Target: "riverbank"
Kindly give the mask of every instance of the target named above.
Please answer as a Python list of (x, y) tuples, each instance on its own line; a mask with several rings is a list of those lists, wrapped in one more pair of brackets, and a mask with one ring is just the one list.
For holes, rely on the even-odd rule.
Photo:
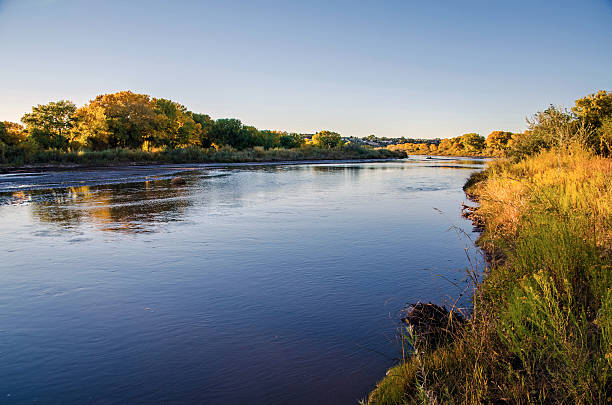
[(351, 159), (290, 160), (231, 162), (205, 163), (178, 163), (174, 164), (157, 162), (142, 162), (90, 165), (67, 164), (47, 165), (34, 165), (22, 166), (14, 168), (0, 169), (0, 174), (40, 173), (49, 172), (57, 172), (79, 170), (98, 170), (111, 169), (115, 170), (146, 169), (160, 168), (161, 169), (169, 169), (175, 172), (185, 171), (193, 169), (213, 169), (266, 166), (287, 166), (298, 165), (321, 164), (365, 163), (396, 161), (401, 158), (380, 158), (364, 159), (357, 158)]
[(176, 164), (187, 163), (239, 163), (262, 162), (299, 161), (343, 160), (370, 159), (390, 159), (407, 157), (405, 153), (391, 151), (384, 149), (375, 149), (356, 146), (346, 146), (337, 148), (327, 148), (305, 147), (291, 149), (277, 148), (273, 149), (253, 148), (239, 150), (227, 147), (216, 149), (188, 148), (164, 150), (155, 152), (129, 149), (113, 149), (102, 151), (81, 151), (77, 152), (43, 151), (13, 155), (5, 155), (0, 162), (0, 172), (11, 172), (18, 170), (88, 167), (110, 167), (120, 165)]
[[(476, 243), (488, 253), (490, 261), (482, 282), (475, 285), (472, 314), (469, 322), (456, 333), (451, 341), (437, 347), (417, 344), (414, 354), (390, 370), (367, 399), (368, 404), (441, 403), (605, 403), (609, 400), (612, 359), (612, 268), (612, 160), (594, 156), (580, 148), (544, 152), (515, 163), (504, 161), (492, 162), (484, 172), (475, 174), (466, 185), (466, 194), (479, 203), (470, 216), (485, 229)], [(405, 338), (416, 341), (407, 331)]]

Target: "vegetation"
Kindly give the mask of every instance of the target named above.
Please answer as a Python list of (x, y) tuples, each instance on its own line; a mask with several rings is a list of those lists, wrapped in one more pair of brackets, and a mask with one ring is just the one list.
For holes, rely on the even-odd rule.
[(313, 135), (312, 139), (302, 134), (259, 129), (243, 124), (240, 120), (232, 118), (211, 119), (208, 115), (191, 112), (184, 106), (174, 101), (126, 91), (116, 93), (100, 95), (78, 109), (72, 101), (63, 100), (33, 107), (31, 112), (24, 115), (21, 120), (24, 125), (5, 121), (0, 123), (0, 162), (6, 165), (36, 164), (40, 163), (107, 164), (122, 162), (235, 162), (267, 160), (378, 158), (390, 158), (405, 157), (404, 153), (370, 148), (344, 142), (340, 134), (329, 131), (322, 131)]
[(379, 137), (373, 134), (367, 136), (362, 138), (354, 137), (350, 137), (349, 140), (360, 144), (367, 144), (373, 146), (385, 146), (392, 145), (409, 143), (418, 144), (423, 143), (428, 145), (433, 144), (437, 145), (441, 142), (441, 138), (407, 138), (403, 136), (398, 138), (383, 137)]
[(268, 149), (257, 147), (240, 150), (227, 146), (216, 149), (212, 148), (205, 149), (194, 147), (153, 151), (146, 151), (120, 148), (100, 151), (88, 151), (66, 152), (55, 150), (40, 151), (24, 155), (11, 155), (11, 165), (61, 164), (70, 165), (112, 165), (120, 163), (217, 163), (226, 162), (230, 163), (305, 160), (372, 159), (389, 159), (400, 158), (404, 156), (384, 149), (370, 149), (345, 145), (338, 148), (329, 149), (307, 146), (291, 149), (280, 148)]
[[(452, 138), (441, 139), (439, 143), (425, 143), (427, 142), (413, 143), (409, 142), (390, 145), (386, 149), (397, 151), (403, 151), (409, 154), (440, 155), (457, 156), (492, 156), (497, 154), (490, 148), (485, 148), (486, 142), (485, 138), (475, 133), (469, 133)], [(495, 138), (494, 134), (501, 131), (496, 131), (489, 136)]]
[(413, 343), (412, 355), (390, 370), (366, 401), (371, 404), (438, 403), (609, 403), (611, 399), (612, 342), (612, 162), (609, 145), (610, 92), (600, 92), (578, 100), (572, 113), (553, 107), (534, 115), (526, 132), (518, 137), (498, 134), (499, 143), (507, 144), (509, 158), (492, 162), (484, 172), (475, 174), (466, 184), (466, 192), (480, 204), (471, 214), (472, 219), (486, 226), (478, 242), (489, 258), (483, 281), (470, 271), (475, 288), (469, 322), (455, 329), (454, 338), (442, 345), (416, 344), (413, 327), (407, 326), (403, 335), (408, 344)]
[(523, 133), (514, 133), (506, 131), (493, 131), (485, 138), (473, 132), (449, 139), (443, 139), (438, 142), (429, 142), (419, 141), (398, 143), (386, 146), (389, 150), (403, 151), (409, 154), (445, 155), (454, 156), (482, 156), (505, 157), (522, 157), (536, 153), (540, 150), (564, 145), (572, 141), (577, 141), (596, 153), (606, 156), (610, 154), (612, 146), (612, 93), (602, 90), (575, 101), (574, 107), (570, 111), (553, 106), (541, 112), (536, 113), (528, 122), (528, 129)]

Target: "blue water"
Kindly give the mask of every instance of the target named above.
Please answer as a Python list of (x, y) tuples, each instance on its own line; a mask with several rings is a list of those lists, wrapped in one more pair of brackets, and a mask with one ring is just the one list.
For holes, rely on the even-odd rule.
[[(406, 303), (420, 300), (446, 304), (462, 292), (468, 236), (474, 237), (470, 223), (460, 217), (460, 203), (466, 200), (461, 188), (468, 175), (482, 166), (481, 162), (462, 159), (422, 159), (417, 157), (402, 161), (218, 168), (200, 165), (0, 175), (0, 404), (158, 404), (204, 403), (209, 404), (354, 404), (365, 396), (400, 354), (395, 339), (400, 312)], [(171, 186), (169, 179), (178, 172), (188, 181), (183, 187)]]

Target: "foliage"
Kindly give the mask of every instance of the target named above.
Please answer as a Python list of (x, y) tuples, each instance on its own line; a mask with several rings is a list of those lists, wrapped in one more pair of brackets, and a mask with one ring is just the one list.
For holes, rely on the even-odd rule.
[(612, 132), (610, 127), (612, 118), (612, 92), (601, 90), (596, 93), (588, 95), (583, 98), (576, 100), (575, 106), (571, 109), (581, 122), (582, 126), (590, 130), (587, 142), (597, 152), (606, 156), (612, 154)]
[(0, 121), (0, 144), (3, 144), (7, 146), (15, 146), (24, 141), (27, 135), (25, 131), (23, 126), (17, 123), (6, 121)]
[(107, 148), (110, 144), (110, 139), (113, 134), (110, 130), (107, 121), (104, 108), (100, 105), (96, 104), (92, 104), (80, 108), (75, 111), (76, 124), (72, 130), (74, 142), (78, 144), (81, 148), (85, 147), (91, 150), (102, 150)]
[(612, 115), (612, 92), (601, 90), (596, 93), (588, 95), (575, 101), (575, 106), (571, 109), (576, 115), (578, 117), (585, 122), (585, 125), (595, 127), (600, 127), (603, 119)]
[(475, 133), (469, 133), (461, 136), (460, 138), (460, 142), (464, 149), (469, 152), (476, 152), (480, 151), (484, 148), (485, 142), (485, 138)]
[(209, 115), (190, 112), (191, 117), (195, 123), (199, 124), (201, 128), (199, 135), (199, 146), (203, 148), (208, 148), (212, 146), (212, 141), (209, 136), (210, 128), (212, 127), (213, 121)]
[(295, 133), (287, 134), (285, 133), (279, 136), (279, 143), (281, 147), (286, 148), (296, 148), (302, 146), (304, 143), (304, 138), (300, 135)]
[(217, 119), (212, 125), (209, 132), (209, 136), (213, 143), (220, 145), (227, 145), (239, 149), (249, 146), (249, 136), (252, 131), (248, 128), (244, 128), (240, 120), (236, 119)]
[(490, 155), (491, 150), (485, 150), (485, 138), (475, 133), (470, 133), (455, 137), (442, 139), (439, 144), (422, 142), (418, 143), (404, 143), (391, 145), (387, 146), (388, 149), (404, 151), (411, 154), (463, 156), (475, 156)]
[(101, 95), (89, 103), (89, 107), (99, 107), (103, 109), (107, 125), (111, 134), (109, 141), (109, 147), (132, 148), (141, 148), (146, 142), (151, 143), (155, 143), (156, 119), (156, 114), (153, 103), (148, 95), (138, 94), (127, 91), (117, 92), (119, 93)]
[(155, 122), (156, 131), (150, 142), (152, 146), (160, 147), (165, 146), (172, 148), (184, 147), (192, 145), (197, 145), (201, 143), (202, 124), (196, 122), (185, 106), (166, 99), (153, 99), (152, 101), (156, 115)]
[[(538, 112), (527, 120), (528, 128), (524, 133), (514, 133), (506, 131), (494, 131), (489, 134), (486, 139), (473, 132), (452, 138), (443, 139), (436, 143), (429, 143), (424, 141), (412, 142), (400, 142), (386, 146), (391, 150), (398, 150), (413, 154), (428, 154), (458, 156), (481, 156), (512, 157), (516, 159), (520, 159), (554, 147), (566, 148), (574, 144), (581, 144), (599, 154), (608, 157), (612, 152), (612, 92), (602, 90), (575, 101), (575, 106), (569, 111), (552, 105), (543, 111)], [(372, 134), (366, 140), (375, 139), (381, 141)]]
[(333, 148), (341, 146), (343, 143), (341, 135), (335, 132), (324, 130), (326, 131), (321, 131), (312, 136), (312, 143), (314, 146), (326, 148)]
[(612, 92), (601, 90), (600, 91), (577, 100), (574, 107), (569, 111), (551, 105), (546, 110), (536, 113), (528, 122), (528, 130), (523, 134), (514, 138), (510, 144), (508, 155), (518, 159), (535, 154), (542, 150), (554, 147), (565, 148), (575, 144), (581, 144), (599, 154), (606, 156), (611, 155), (612, 135), (610, 124), (612, 117)]
[[(64, 100), (33, 107), (32, 112), (24, 115), (22, 119), (25, 129), (18, 124), (3, 122), (0, 126), (0, 142), (3, 160), (18, 160), (45, 151), (100, 151), (117, 148), (150, 151), (156, 151), (196, 147), (205, 149), (213, 147), (217, 149), (227, 146), (239, 150), (256, 147), (266, 150), (278, 148), (294, 149), (305, 146), (305, 135), (273, 130), (260, 130), (252, 126), (244, 125), (239, 119), (227, 118), (213, 119), (207, 114), (194, 113), (175, 101), (126, 91), (121, 92), (100, 95), (78, 109), (72, 102)], [(310, 145), (319, 148), (336, 148), (343, 144), (341, 136), (334, 132), (322, 131)], [(10, 155), (15, 154), (14, 159)]]
[(68, 148), (69, 142), (68, 133), (73, 126), (75, 121), (74, 114), (76, 110), (76, 106), (71, 102), (66, 100), (59, 101), (33, 107), (31, 113), (27, 113), (22, 117), (22, 121), (25, 125), (31, 139), (44, 148), (55, 148), (64, 150)]
[(504, 153), (508, 148), (509, 144), (512, 140), (513, 136), (513, 132), (503, 131), (493, 131), (486, 137), (485, 144), (486, 148), (490, 151), (492, 155), (500, 155)]

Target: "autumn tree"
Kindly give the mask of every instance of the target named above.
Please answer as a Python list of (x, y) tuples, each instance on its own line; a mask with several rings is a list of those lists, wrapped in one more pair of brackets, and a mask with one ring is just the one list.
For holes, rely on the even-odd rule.
[(9, 146), (15, 146), (24, 141), (27, 135), (23, 126), (17, 123), (6, 121), (0, 121), (0, 143)]
[(76, 110), (75, 115), (76, 123), (72, 130), (72, 136), (73, 142), (77, 143), (83, 147), (92, 150), (103, 150), (109, 148), (112, 134), (109, 128), (104, 108), (98, 104), (92, 103)]
[(329, 131), (323, 131), (316, 133), (312, 138), (312, 143), (316, 146), (324, 148), (332, 148), (336, 147), (341, 146), (343, 142), (340, 134), (335, 132)]
[(594, 127), (600, 127), (604, 118), (612, 116), (612, 92), (603, 90), (601, 90), (596, 93), (591, 94), (575, 101), (575, 106), (571, 109), (579, 118), (585, 121), (585, 124)]
[(578, 118), (580, 127), (584, 132), (587, 144), (601, 154), (608, 155), (612, 152), (612, 140), (608, 130), (609, 126), (608, 122), (612, 119), (612, 92), (601, 90), (596, 93), (591, 94), (575, 101), (575, 105), (571, 110)]
[(447, 151), (451, 149), (452, 145), (451, 139), (445, 138), (441, 140), (438, 146), (438, 150), (441, 151)]
[(508, 149), (508, 142), (512, 139), (513, 133), (506, 131), (493, 131), (486, 137), (485, 143), (486, 147), (491, 149), (495, 151), (502, 151)]
[(479, 152), (483, 150), (485, 145), (485, 138), (476, 133), (468, 133), (460, 136), (460, 141), (466, 151), (471, 152)]
[(123, 91), (121, 92), (97, 96), (94, 100), (90, 102), (90, 106), (101, 107), (104, 112), (108, 129), (111, 134), (109, 138), (109, 147), (136, 148), (141, 148), (145, 141), (151, 142), (155, 141), (157, 127), (156, 114), (153, 103), (148, 95), (134, 93), (130, 91)]

